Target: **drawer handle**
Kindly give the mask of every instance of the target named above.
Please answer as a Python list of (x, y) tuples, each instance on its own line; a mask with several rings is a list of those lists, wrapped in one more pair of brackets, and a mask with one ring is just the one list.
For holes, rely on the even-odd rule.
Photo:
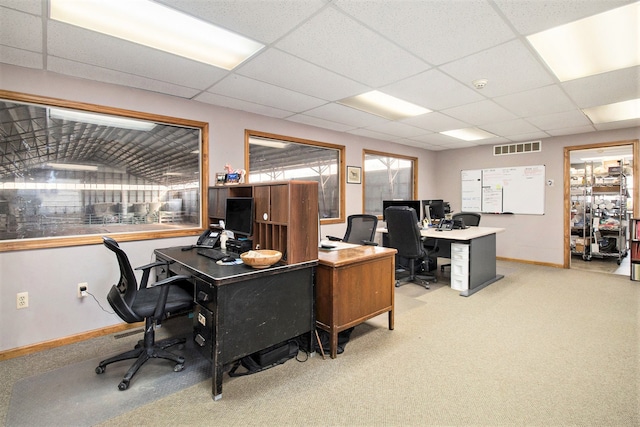
[(198, 301), (206, 302), (209, 301), (209, 296), (206, 292), (202, 291), (199, 291), (198, 294)]
[(197, 334), (194, 340), (199, 346), (203, 347), (205, 343), (205, 338), (203, 337), (199, 334)]

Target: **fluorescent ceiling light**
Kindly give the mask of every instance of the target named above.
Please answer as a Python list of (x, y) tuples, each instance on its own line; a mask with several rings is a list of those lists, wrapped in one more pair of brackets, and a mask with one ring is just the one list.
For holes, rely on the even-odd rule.
[(48, 163), (45, 165), (53, 169), (60, 170), (65, 170), (86, 171), (97, 171), (99, 166), (91, 165), (74, 164), (66, 163)]
[(531, 35), (526, 37), (542, 58), (556, 75), (560, 81), (566, 81), (624, 68), (640, 65), (640, 34), (638, 29), (640, 24), (640, 1), (628, 5)]
[(60, 21), (164, 51), (228, 70), (232, 69), (265, 46), (259, 43), (149, 0), (50, 0), (50, 18)]
[(606, 161), (617, 161), (627, 159), (633, 159), (633, 155), (631, 154), (627, 154), (629, 155), (611, 156), (590, 157), (584, 158), (579, 159), (584, 162), (597, 161), (605, 162)]
[(82, 112), (78, 111), (53, 108), (49, 108), (49, 116), (53, 119), (60, 119), (64, 120), (88, 123), (99, 125), (145, 131), (149, 131), (155, 127), (155, 123), (131, 119), (112, 116)]
[(582, 110), (594, 124), (606, 123), (611, 122), (634, 119), (640, 118), (640, 97), (639, 99), (635, 99), (596, 107), (586, 108)]
[(429, 113), (432, 111), (422, 107), (380, 92), (375, 90), (360, 95), (340, 100), (338, 103), (392, 120), (397, 120)]
[(477, 128), (464, 128), (466, 129), (461, 129), (439, 132), (444, 135), (445, 135), (466, 141), (472, 141), (490, 138), (495, 136), (495, 135), (482, 130)]

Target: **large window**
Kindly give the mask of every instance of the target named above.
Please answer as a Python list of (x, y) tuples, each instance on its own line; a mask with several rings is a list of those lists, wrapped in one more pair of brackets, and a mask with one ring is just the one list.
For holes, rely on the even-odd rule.
[(344, 222), (344, 146), (325, 143), (249, 130), (245, 134), (245, 166), (247, 170), (248, 182), (254, 183), (258, 182), (292, 180), (318, 181), (319, 191), (319, 212), (322, 223)]
[(417, 158), (372, 151), (364, 150), (363, 154), (364, 174), (363, 184), (364, 188), (364, 213), (382, 216), (383, 200), (411, 200), (417, 197), (416, 173), (417, 167)]
[(196, 234), (202, 227), (203, 188), (207, 188), (206, 166), (206, 123), (192, 121), (4, 91), (0, 91), (0, 251), (97, 243), (103, 234), (116, 234), (120, 240), (135, 240)]

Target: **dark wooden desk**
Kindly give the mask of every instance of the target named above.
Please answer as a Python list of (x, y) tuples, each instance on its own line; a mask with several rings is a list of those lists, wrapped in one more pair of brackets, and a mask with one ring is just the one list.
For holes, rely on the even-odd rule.
[(230, 266), (219, 265), (214, 261), (197, 254), (196, 250), (184, 251), (179, 248), (155, 249), (156, 260), (168, 262), (170, 274), (181, 274), (191, 276), (194, 284), (195, 303), (193, 337), (202, 354), (212, 361), (212, 394), (215, 401), (222, 397), (222, 382), (224, 366), (242, 357), (300, 335), (309, 333), (309, 342), (314, 343), (313, 274), (317, 261), (275, 266), (259, 270), (242, 264)]
[(354, 248), (335, 250), (320, 250), (318, 254), (318, 264), (316, 276), (316, 326), (330, 333), (330, 350), (331, 358), (337, 358), (337, 337), (338, 333), (388, 311), (389, 330), (394, 330), (394, 303), (395, 249), (371, 246), (359, 246)]

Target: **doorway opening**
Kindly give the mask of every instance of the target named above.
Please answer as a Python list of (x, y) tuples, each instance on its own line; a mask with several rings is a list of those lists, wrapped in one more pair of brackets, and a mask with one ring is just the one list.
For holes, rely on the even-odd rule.
[(565, 166), (565, 258), (564, 267), (626, 275), (630, 274), (629, 224), (634, 212), (638, 213), (638, 164), (638, 140), (633, 140), (567, 147), (564, 154)]

